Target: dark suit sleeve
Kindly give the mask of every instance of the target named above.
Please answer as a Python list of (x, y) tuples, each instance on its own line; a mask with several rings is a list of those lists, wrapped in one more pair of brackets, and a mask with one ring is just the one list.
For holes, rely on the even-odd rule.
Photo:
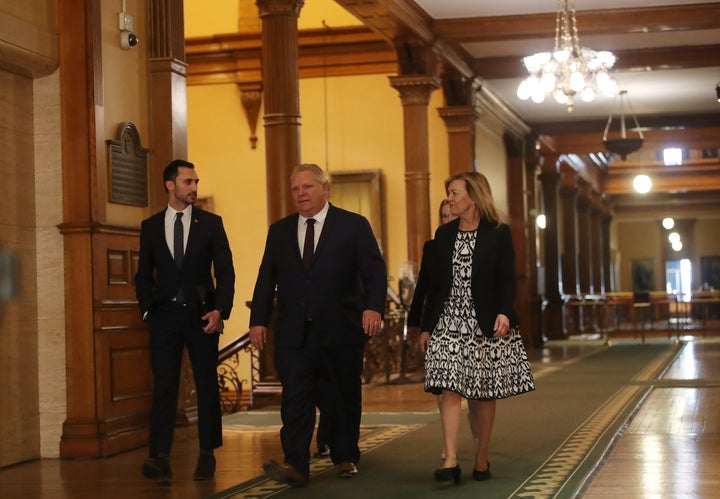
[(499, 312), (507, 316), (511, 322), (511, 326), (515, 326), (517, 321), (514, 305), (516, 292), (515, 255), (511, 232), (509, 225), (503, 225), (499, 228), (500, 236), (500, 249), (498, 261), (499, 267), (497, 272), (498, 278), (497, 283), (498, 287), (498, 291), (501, 297), (500, 308)]
[(235, 275), (232, 257), (232, 254), (222, 220), (219, 216), (218, 223), (212, 237), (211, 245), (214, 274), (216, 282), (215, 309), (220, 310), (223, 319), (228, 319), (233, 306), (235, 282)]
[(387, 292), (387, 271), (386, 266), (379, 249), (378, 243), (366, 218), (360, 217), (360, 226), (357, 239), (360, 272), (364, 293), (364, 309), (376, 311), (384, 315)]
[(249, 326), (263, 326), (267, 327), (269, 325), (277, 281), (272, 253), (277, 226), (274, 225), (269, 228), (262, 260), (259, 268), (251, 303), (251, 310)]
[(407, 317), (407, 327), (419, 327), (421, 322), (421, 317), (426, 298), (428, 283), (428, 276), (429, 268), (432, 263), (432, 258), (431, 254), (434, 241), (430, 240), (425, 242), (419, 271), (411, 305)]

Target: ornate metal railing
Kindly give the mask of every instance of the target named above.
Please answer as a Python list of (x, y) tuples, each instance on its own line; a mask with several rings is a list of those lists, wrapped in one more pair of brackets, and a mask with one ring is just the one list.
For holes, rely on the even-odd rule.
[(362, 378), (365, 384), (378, 379), (382, 379), (386, 382), (409, 382), (407, 375), (422, 366), (422, 359), (417, 342), (412, 341), (408, 338), (406, 321), (407, 309), (401, 297), (388, 286), (388, 292), (384, 317), (383, 327), (369, 342), (366, 348)]
[[(220, 349), (218, 355), (217, 373), (223, 414), (228, 414), (236, 412), (240, 410), (243, 391), (243, 385), (248, 381), (240, 379), (238, 373), (240, 354), (244, 351), (250, 351), (251, 355), (253, 351), (249, 338), (249, 333), (245, 333)], [(252, 387), (250, 393), (250, 405), (252, 405)]]

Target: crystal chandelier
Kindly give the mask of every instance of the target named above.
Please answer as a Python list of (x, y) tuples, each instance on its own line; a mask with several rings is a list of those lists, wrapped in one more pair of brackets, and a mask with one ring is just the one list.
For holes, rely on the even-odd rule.
[(530, 98), (537, 103), (542, 103), (547, 95), (552, 95), (559, 104), (566, 104), (568, 112), (572, 112), (574, 98), (578, 93), (583, 101), (591, 103), (598, 91), (612, 95), (617, 92), (617, 84), (608, 72), (615, 62), (615, 57), (610, 51), (597, 51), (579, 46), (574, 0), (558, 0), (558, 10), (556, 16), (555, 45), (553, 52), (540, 52), (523, 58), (523, 63), (530, 75), (518, 86), (517, 95), (522, 101)]

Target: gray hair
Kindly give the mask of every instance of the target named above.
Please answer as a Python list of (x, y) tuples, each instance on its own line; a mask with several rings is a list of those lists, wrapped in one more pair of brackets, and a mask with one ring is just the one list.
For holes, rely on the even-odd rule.
[(293, 170), (291, 174), (291, 178), (297, 173), (303, 171), (308, 171), (312, 172), (316, 180), (317, 181), (322, 184), (328, 183), (328, 179), (327, 176), (322, 168), (315, 164), (309, 163), (304, 163), (296, 166)]

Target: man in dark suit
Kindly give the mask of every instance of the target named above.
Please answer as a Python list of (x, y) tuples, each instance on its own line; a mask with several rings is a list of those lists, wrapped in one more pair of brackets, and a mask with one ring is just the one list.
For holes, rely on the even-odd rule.
[(215, 468), (214, 449), (222, 445), (221, 409), (217, 375), (218, 339), (223, 327), (223, 320), (228, 318), (233, 305), (235, 276), (231, 252), (221, 217), (193, 206), (197, 198), (198, 177), (193, 164), (182, 160), (174, 160), (164, 170), (163, 179), (168, 198), (168, 207), (143, 221), (141, 227), (138, 269), (135, 278), (136, 292), (143, 320), (148, 324), (151, 368), (154, 380), (150, 427), (149, 457), (142, 467), (143, 475), (162, 484), (169, 484), (172, 476), (169, 460), (177, 406), (183, 348), (187, 347), (196, 386), (198, 409), (199, 454), (194, 480), (213, 479)]
[(282, 428), (280, 434), (285, 462), (268, 461), (262, 466), (268, 476), (279, 482), (295, 486), (305, 485), (309, 477), (310, 446), (316, 417), (316, 398), (320, 386), (323, 392), (321, 411), (333, 422), (329, 441), (331, 458), (339, 467), (339, 477), (350, 478), (356, 475), (360, 453), (358, 445), (362, 403), (361, 377), (365, 342), (381, 328), (387, 287), (386, 267), (368, 220), (359, 215), (336, 207), (328, 203), (329, 187), (324, 171), (316, 165), (305, 164), (297, 166), (291, 176), (291, 193), (298, 212), (271, 224), (253, 295), (250, 322), (250, 338), (254, 348), (263, 349), (275, 297), (278, 309), (274, 330), (274, 364), (283, 387), (281, 407)]

